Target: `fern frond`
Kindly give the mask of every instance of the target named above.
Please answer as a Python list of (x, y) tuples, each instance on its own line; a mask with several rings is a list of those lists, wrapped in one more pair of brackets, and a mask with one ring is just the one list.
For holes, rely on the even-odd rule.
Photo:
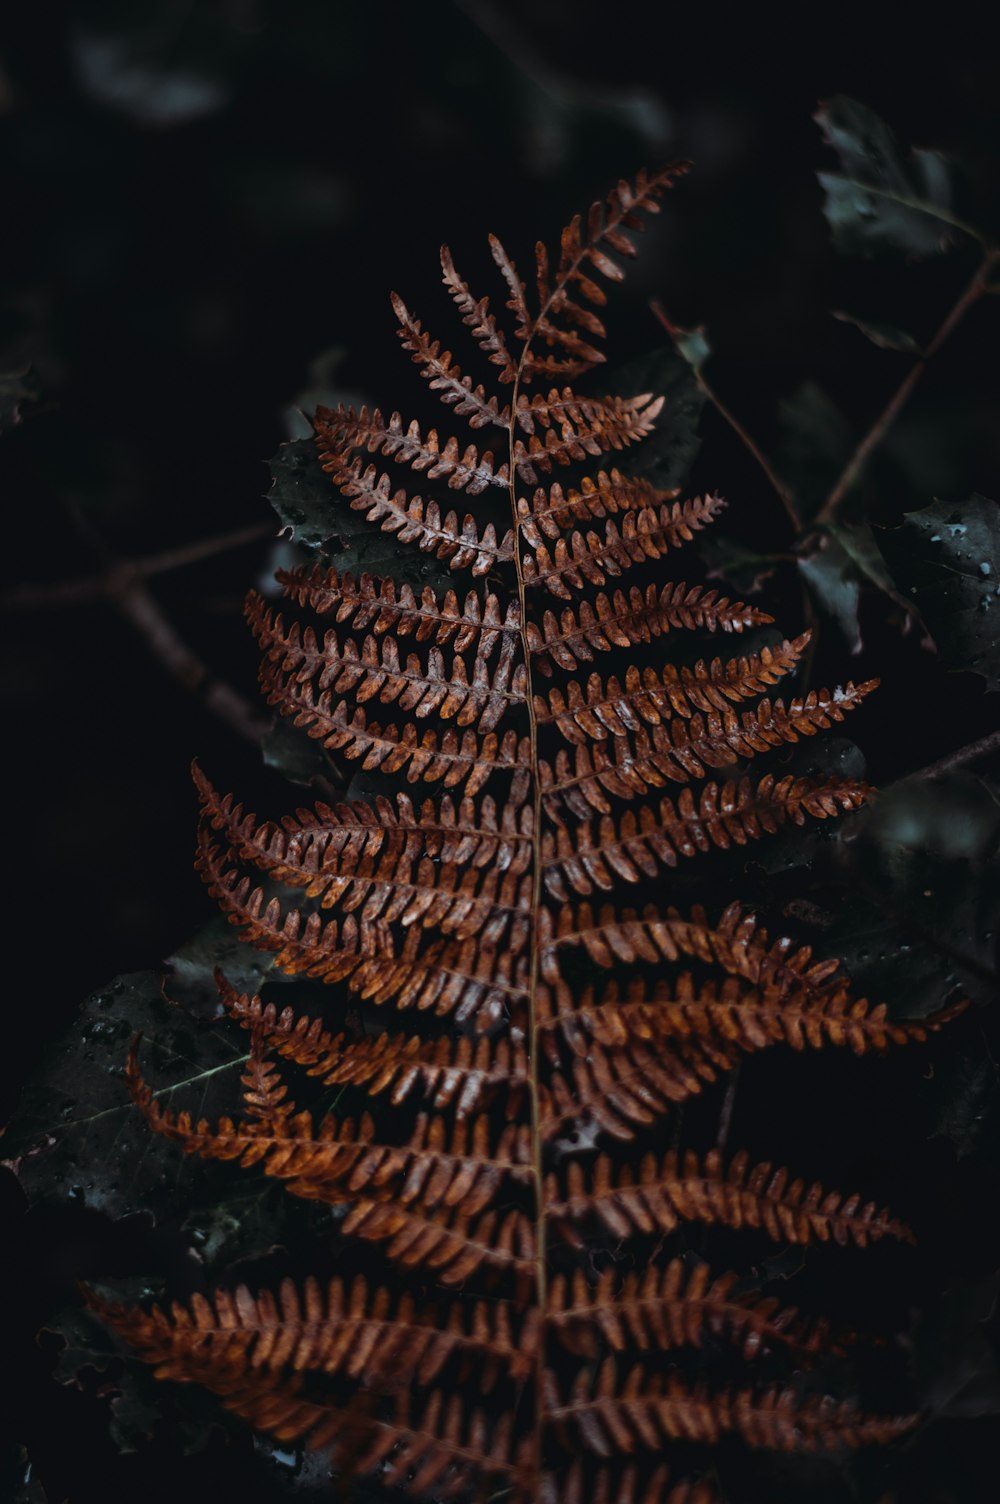
[(662, 558), (669, 550), (679, 548), (718, 515), (725, 504), (716, 495), (681, 502), (677, 501), (623, 513), (620, 525), (611, 516), (605, 521), (603, 538), (597, 531), (582, 532), (574, 530), (560, 537), (551, 550), (540, 538), (532, 553), (526, 553), (521, 561), (526, 586), (533, 589), (541, 586), (560, 599), (571, 600), (573, 590), (581, 590), (585, 585), (602, 586), (610, 576), (616, 578), (635, 566)]
[(580, 1028), (560, 1030), (568, 1049), (568, 1064), (552, 1071), (540, 1094), (540, 1131), (545, 1144), (576, 1146), (578, 1140), (597, 1131), (616, 1141), (632, 1140), (637, 1129), (648, 1128), (667, 1115), (672, 1108), (698, 1094), (735, 1063), (736, 1053), (708, 1039), (681, 1040), (668, 1050), (635, 1038), (608, 1048)]
[(321, 1019), (295, 1015), (290, 1006), (279, 1012), (273, 1003), (264, 1004), (258, 995), (240, 994), (220, 977), (220, 991), (226, 1011), (279, 1056), (303, 1068), (309, 1076), (319, 1078), (324, 1086), (361, 1086), (372, 1098), (386, 1091), (394, 1107), (419, 1094), (436, 1113), (453, 1108), (457, 1119), (465, 1118), (498, 1094), (507, 1097), (507, 1118), (514, 1117), (528, 1081), (526, 1052), (506, 1039), (492, 1040), (485, 1035), (434, 1038), (386, 1033), (354, 1039), (324, 1030)]
[(407, 954), (395, 957), (367, 957), (353, 972), (348, 985), (364, 1000), (381, 1004), (390, 1002), (397, 1011), (412, 1009), (439, 1017), (450, 1016), (460, 1027), (470, 1023), (480, 1030), (490, 1030), (521, 1012), (530, 995), (530, 958), (527, 953), (480, 943), (478, 937), (440, 942), (419, 955)]
[[(343, 801), (264, 821), (193, 770), (202, 806), (197, 866), (229, 922), (289, 975), (343, 986), (330, 1002), (282, 1007), (218, 980), (228, 1027), (246, 1030), (242, 1116), (209, 1120), (163, 1107), (130, 1055), (128, 1085), (150, 1128), (190, 1154), (269, 1177), (297, 1197), (337, 1207), (337, 1240), (391, 1271), (391, 1287), (358, 1281), (225, 1294), (147, 1313), (97, 1306), (161, 1377), (204, 1384), (231, 1410), (285, 1442), (330, 1448), (346, 1489), (361, 1474), (409, 1496), (532, 1504), (719, 1504), (713, 1484), (669, 1474), (663, 1453), (674, 1440), (711, 1445), (721, 1437), (788, 1452), (888, 1443), (912, 1426), (912, 1417), (873, 1417), (787, 1385), (789, 1371), (838, 1351), (827, 1328), (703, 1263), (661, 1262), (663, 1243), (685, 1224), (702, 1224), (706, 1243), (746, 1228), (790, 1244), (911, 1241), (908, 1227), (861, 1193), (844, 1195), (745, 1154), (677, 1152), (682, 1107), (760, 1049), (844, 1047), (859, 1055), (930, 1036), (960, 1009), (906, 1021), (854, 994), (839, 962), (767, 931), (735, 901), (716, 916), (674, 908), (671, 869), (779, 830), (857, 810), (870, 792), (860, 779), (746, 774), (741, 762), (825, 731), (862, 703), (876, 681), (772, 700), (772, 687), (797, 668), (809, 634), (732, 657), (656, 664), (656, 646), (673, 631), (737, 634), (773, 620), (766, 612), (698, 584), (666, 582), (659, 564), (720, 514), (718, 495), (690, 499), (625, 473), (625, 451), (651, 433), (663, 406), (660, 394), (581, 396), (566, 379), (601, 362), (603, 280), (618, 281), (639, 225), (683, 169), (672, 168), (619, 185), (564, 230), (557, 258), (539, 243), (527, 281), (496, 236), (489, 241), (513, 324), (471, 291), (442, 247), (442, 280), (497, 389), (476, 384), (395, 296), (400, 339), (426, 383), (484, 439), (470, 443), (401, 417), (396, 407), (319, 409), (316, 446), (339, 503), (385, 534), (474, 577), (460, 592), (313, 566), (278, 573), (285, 595), (320, 619), (320, 626), (291, 623), (253, 592), (247, 600), (269, 704), (367, 774)], [(678, 1348), (701, 1373), (723, 1342), (745, 1361), (764, 1353), (778, 1380), (763, 1389), (687, 1387), (674, 1370)], [(424, 496), (394, 486), (397, 464), (423, 477)], [(321, 1104), (312, 1112), (293, 1102), (292, 1071)], [(444, 493), (464, 493), (477, 513), (460, 516)]]
[(837, 960), (815, 961), (810, 945), (795, 947), (787, 937), (772, 941), (752, 914), (744, 914), (739, 903), (731, 904), (713, 925), (702, 907), (693, 908), (689, 920), (672, 907), (664, 915), (650, 905), (639, 915), (632, 909), (617, 909), (608, 904), (596, 912), (585, 902), (575, 909), (566, 904), (554, 919), (546, 913), (541, 935), (545, 980), (562, 980), (553, 968), (555, 953), (562, 947), (580, 946), (598, 966), (611, 967), (619, 960), (625, 963), (675, 961), (686, 955), (760, 987), (769, 987), (783, 996), (826, 997), (835, 986), (841, 965)]
[(214, 1128), (204, 1119), (193, 1121), (188, 1113), (162, 1109), (141, 1074), (134, 1048), (126, 1068), (130, 1093), (153, 1131), (177, 1141), (185, 1152), (261, 1170), (283, 1181), (293, 1195), (332, 1204), (357, 1201), (389, 1202), (408, 1211), (427, 1214), (460, 1206), (469, 1217), (490, 1207), (502, 1186), (513, 1187), (530, 1183), (530, 1136), (523, 1125), (509, 1123), (495, 1134), (486, 1115), (448, 1125), (443, 1117), (419, 1114), (408, 1142), (398, 1146), (376, 1142), (375, 1125), (369, 1114), (338, 1120), (328, 1113), (318, 1124), (307, 1111), (239, 1122), (222, 1117)]
[(810, 634), (726, 663), (717, 657), (710, 664), (700, 659), (693, 669), (668, 665), (659, 671), (629, 666), (623, 682), (613, 675), (605, 681), (596, 673), (590, 676), (585, 687), (573, 679), (564, 687), (534, 697), (535, 720), (540, 724), (554, 723), (568, 741), (603, 740), (608, 734), (619, 735), (678, 716), (690, 720), (696, 712), (726, 711), (727, 706), (758, 694), (795, 670)]
[(547, 1202), (550, 1215), (558, 1222), (569, 1240), (582, 1247), (582, 1228), (595, 1220), (617, 1239), (642, 1234), (671, 1233), (685, 1220), (765, 1231), (773, 1240), (801, 1244), (830, 1241), (862, 1247), (888, 1236), (911, 1243), (914, 1236), (901, 1221), (856, 1194), (848, 1196), (799, 1179), (790, 1180), (789, 1170), (764, 1162), (752, 1166), (748, 1155), (740, 1152), (724, 1170), (719, 1152), (712, 1150), (701, 1159), (692, 1152), (669, 1151), (662, 1159), (647, 1153), (636, 1168), (628, 1163), (617, 1167), (608, 1155), (600, 1155), (588, 1172), (578, 1160), (569, 1163), (563, 1189), (556, 1174), (549, 1177)]
[(521, 364), (522, 380), (576, 375), (604, 361), (604, 355), (576, 332), (582, 328), (590, 339), (603, 338), (606, 330), (593, 308), (604, 304), (606, 294), (588, 273), (592, 271), (615, 283), (625, 275), (608, 250), (632, 258), (636, 249), (624, 231), (642, 229), (641, 214), (659, 212), (659, 199), (687, 169), (686, 164), (675, 164), (651, 175), (640, 171), (633, 186), (621, 180), (608, 195), (604, 204), (594, 202), (585, 220), (577, 214), (561, 233), (559, 261), (550, 276), (548, 251), (540, 241), (536, 249), (536, 282), (540, 313), (533, 319), (528, 312), (524, 286), (496, 237), (490, 237), (491, 248), (511, 293), (507, 306), (517, 315), (517, 336), (527, 344), (534, 339), (559, 352), (555, 356), (526, 349)]
[(492, 730), (481, 738), (467, 728), (460, 737), (454, 729), (420, 731), (410, 722), (401, 728), (369, 721), (365, 710), (359, 706), (351, 715), (347, 703), (328, 690), (317, 692), (311, 683), (287, 682), (266, 661), (262, 668), (262, 678), (268, 702), (330, 750), (341, 752), (349, 761), (362, 759), (365, 770), (378, 769), (387, 774), (405, 771), (407, 782), (440, 782), (449, 790), (463, 784), (467, 798), (477, 794), (497, 770), (522, 768), (529, 758), (529, 742), (511, 728), (500, 737)]
[(489, 298), (475, 299), (471, 293), (468, 285), (457, 272), (449, 248), (442, 245), (440, 253), (443, 282), (458, 307), (463, 322), (471, 329), (473, 337), (491, 364), (499, 368), (498, 380), (503, 384), (513, 384), (517, 377), (517, 364), (510, 354), (504, 333), (489, 310)]
[(525, 703), (527, 678), (524, 664), (514, 664), (514, 642), (506, 637), (495, 664), (477, 653), (470, 672), (464, 658), (453, 652), (447, 660), (441, 648), (430, 646), (425, 664), (415, 652), (402, 659), (394, 636), (366, 636), (360, 649), (351, 637), (341, 641), (333, 630), (326, 631), (321, 642), (311, 627), (302, 630), (297, 622), (286, 628), (284, 620), (252, 592), (246, 602), (246, 614), (264, 657), (261, 679), (277, 693), (289, 681), (297, 686), (314, 679), (320, 692), (329, 689), (359, 705), (374, 699), (381, 705), (392, 705), (419, 720), (434, 715), (445, 721), (452, 719), (460, 726), (473, 725), (482, 731), (494, 730), (511, 706)]
[(299, 1289), (291, 1279), (282, 1280), (276, 1295), (266, 1288), (254, 1295), (244, 1283), (231, 1292), (217, 1288), (209, 1299), (196, 1293), (187, 1307), (175, 1301), (168, 1309), (121, 1306), (88, 1292), (88, 1303), (160, 1377), (184, 1381), (192, 1367), (269, 1374), (309, 1371), (356, 1380), (372, 1377), (373, 1355), (382, 1373), (423, 1385), (434, 1384), (447, 1364), (458, 1358), (461, 1372), (473, 1372), (484, 1393), (490, 1392), (501, 1373), (515, 1379), (527, 1377), (539, 1337), (536, 1313), (521, 1314), (508, 1301), (433, 1304), (423, 1311), (409, 1294), (370, 1284), (360, 1275), (349, 1284), (335, 1276), (324, 1287), (310, 1275)]
[(553, 763), (540, 762), (540, 777), (547, 803), (554, 815), (563, 803), (578, 819), (589, 819), (591, 812), (610, 813), (607, 793), (629, 801), (669, 782), (683, 783), (706, 777), (708, 768), (717, 769), (816, 734), (843, 720), (846, 713), (859, 707), (878, 681), (857, 685), (849, 682), (843, 689), (814, 691), (790, 701), (762, 699), (753, 710), (740, 714), (730, 707), (633, 730), (624, 730), (605, 741), (575, 743), (573, 756), (560, 749)]
[(645, 1449), (656, 1453), (676, 1440), (714, 1444), (728, 1433), (736, 1433), (747, 1445), (782, 1451), (810, 1451), (880, 1445), (906, 1434), (918, 1423), (918, 1416), (862, 1417), (852, 1405), (800, 1394), (793, 1387), (711, 1393), (703, 1386), (691, 1389), (675, 1376), (664, 1377), (637, 1365), (620, 1378), (613, 1358), (603, 1364), (595, 1380), (585, 1369), (565, 1400), (552, 1406), (551, 1422), (566, 1438), (567, 1444), (606, 1458)]
[(504, 639), (519, 636), (519, 613), (516, 601), (509, 601), (504, 609), (495, 593), (488, 592), (483, 599), (476, 591), (470, 591), (461, 603), (452, 589), (439, 598), (429, 585), (422, 588), (419, 599), (410, 585), (362, 574), (359, 578), (317, 565), (276, 571), (276, 578), (289, 598), (321, 615), (334, 614), (336, 622), (358, 633), (370, 628), (378, 637), (389, 631), (400, 637), (413, 636), (417, 642), (433, 642), (439, 646), (451, 644), (459, 653), (478, 641), (478, 654), (487, 660)]
[(662, 867), (674, 868), (681, 858), (692, 858), (716, 848), (724, 850), (769, 836), (786, 823), (802, 826), (808, 816), (823, 820), (860, 809), (870, 793), (869, 785), (854, 779), (776, 778), (768, 773), (754, 785), (748, 777), (721, 785), (709, 780), (696, 798), (691, 788), (683, 789), (675, 802), (665, 795), (656, 807), (645, 805), (627, 809), (616, 818), (608, 814), (568, 826), (560, 823), (543, 835), (542, 856), (545, 886), (555, 899), (567, 901), (570, 891), (586, 897), (596, 889), (609, 892), (617, 879), (633, 884), (656, 875)]
[(794, 1308), (782, 1307), (777, 1299), (753, 1293), (737, 1294), (738, 1276), (729, 1272), (713, 1279), (708, 1264), (700, 1263), (689, 1269), (679, 1257), (660, 1270), (651, 1265), (643, 1274), (628, 1273), (620, 1282), (613, 1270), (605, 1270), (593, 1285), (579, 1271), (570, 1279), (558, 1275), (552, 1284), (547, 1328), (564, 1348), (578, 1357), (596, 1359), (605, 1351), (667, 1351), (686, 1346), (700, 1347), (708, 1337), (723, 1337), (736, 1344), (747, 1361), (769, 1348), (788, 1347), (800, 1357), (820, 1350), (828, 1335), (823, 1323), (805, 1323)]
[(479, 451), (472, 443), (462, 450), (454, 436), (442, 443), (435, 429), (422, 436), (419, 423), (415, 420), (404, 426), (400, 413), (393, 412), (387, 422), (379, 409), (328, 408), (320, 406), (313, 423), (324, 454), (343, 455), (350, 449), (364, 450), (373, 455), (381, 454), (426, 475), (429, 480), (444, 480), (448, 487), (475, 496), (495, 486), (505, 491), (510, 483), (507, 462), (496, 467), (492, 451)]
[(391, 477), (372, 465), (365, 466), (360, 456), (350, 461), (340, 447), (327, 448), (320, 435), (319, 450), (322, 464), (353, 510), (363, 513), (368, 521), (379, 524), (381, 531), (393, 534), (401, 544), (415, 544), (421, 552), (433, 554), (453, 570), (469, 568), (474, 577), (486, 574), (513, 558), (513, 533), (509, 529), (498, 542), (494, 525), (489, 522), (480, 534), (475, 518), (468, 514), (460, 521), (457, 513), (452, 510), (443, 516), (437, 501), (409, 495), (402, 487), (393, 492)]
[(443, 351), (439, 341), (432, 340), (398, 295), (393, 294), (391, 299), (394, 312), (401, 326), (398, 331), (403, 347), (418, 367), (422, 376), (445, 404), (453, 407), (456, 413), (467, 418), (471, 427), (475, 429), (490, 425), (506, 429), (510, 416), (509, 406), (501, 408), (495, 396), (488, 396), (481, 385), (473, 385), (471, 378), (464, 376), (448, 351)]

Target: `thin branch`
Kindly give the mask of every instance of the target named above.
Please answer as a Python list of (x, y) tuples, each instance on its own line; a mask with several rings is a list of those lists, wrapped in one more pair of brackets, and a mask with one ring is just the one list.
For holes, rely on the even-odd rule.
[(18, 586), (0, 593), (0, 610), (15, 611), (66, 608), (107, 600), (114, 604), (131, 582), (144, 580), (274, 536), (276, 527), (271, 523), (258, 522), (245, 527), (136, 558), (117, 562), (101, 573), (75, 580)]
[(233, 687), (217, 677), (180, 636), (145, 584), (137, 579), (112, 597), (112, 603), (133, 626), (144, 640), (153, 655), (168, 673), (198, 697), (206, 708), (252, 744), (258, 747), (271, 722), (260, 716), (254, 704)]
[(931, 359), (940, 349), (965, 315), (986, 291), (989, 273), (1000, 258), (1000, 249), (988, 249), (975, 272), (924, 351), (904, 378), (879, 417), (858, 445), (833, 489), (814, 519), (814, 525), (827, 525), (834, 520), (842, 502), (906, 404)]
[[(763, 452), (744, 426), (724, 403), (707, 381), (699, 367), (693, 365), (692, 369), (696, 383), (705, 397), (732, 429), (755, 460), (777, 495), (797, 534), (802, 531), (802, 523), (792, 496)], [(654, 298), (650, 302), (649, 307), (673, 341), (677, 331), (659, 300)]]
[(915, 771), (910, 777), (931, 778), (941, 776), (979, 761), (990, 755), (1000, 752), (1000, 729), (972, 743), (947, 754), (936, 762)]

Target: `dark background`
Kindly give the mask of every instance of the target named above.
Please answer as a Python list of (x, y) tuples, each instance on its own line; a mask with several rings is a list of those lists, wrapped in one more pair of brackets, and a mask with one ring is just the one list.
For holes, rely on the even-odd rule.
[[(519, 258), (622, 174), (677, 156), (692, 157), (696, 171), (670, 201), (613, 308), (612, 360), (660, 342), (647, 299), (659, 294), (680, 323), (707, 322), (716, 352), (711, 378), (766, 448), (777, 442), (780, 403), (808, 376), (826, 386), (863, 431), (906, 367), (829, 317), (832, 306), (888, 318), (927, 337), (972, 268), (961, 256), (912, 268), (846, 263), (831, 252), (814, 170), (827, 158), (811, 113), (833, 91), (856, 95), (891, 123), (901, 138), (960, 154), (970, 201), (1000, 203), (1000, 100), (996, 59), (912, 58), (904, 67), (877, 51), (786, 50), (759, 34), (742, 47), (708, 16), (703, 35), (670, 33), (653, 6), (599, 6), (575, 0), (411, 5), (232, 0), (227, 4), (30, 5), (0, 28), (1, 368), (31, 362), (39, 398), (0, 440), (4, 533), (3, 696), (9, 764), (5, 785), (8, 1028), (0, 1116), (41, 1047), (63, 1026), (84, 995), (116, 973), (156, 965), (210, 913), (191, 866), (194, 804), (186, 769), (194, 752), (217, 780), (263, 802), (280, 787), (250, 748), (163, 671), (125, 620), (106, 602), (65, 609), (9, 593), (102, 570), (110, 556), (135, 556), (268, 519), (266, 461), (327, 383), (403, 409), (420, 385), (399, 354), (386, 294), (394, 286), (450, 344), (454, 326), (436, 278), (436, 247), (446, 237), (475, 290), (494, 294), (484, 235), (495, 229)], [(994, 724), (976, 681), (947, 679), (871, 612), (860, 662), (827, 632), (818, 667), (822, 681), (879, 671), (890, 687), (854, 729), (876, 780), (921, 766)], [(996, 492), (999, 299), (986, 300), (929, 375), (905, 422), (914, 436), (926, 412), (949, 413), (952, 452), (887, 497), (888, 512), (927, 502), (943, 472), (954, 493)], [(239, 615), (242, 593), (268, 566), (269, 544), (261, 542), (153, 580), (151, 588), (175, 627), (211, 668), (253, 695), (256, 657)], [(761, 476), (713, 413), (693, 480), (733, 499), (732, 530), (744, 539), (780, 545), (782, 520)], [(8, 1420), (16, 1440), (82, 1424), (72, 1401), (49, 1384), (29, 1333), (44, 1315), (41, 1293), (19, 1313), (16, 1369), (27, 1375)], [(57, 1284), (81, 1272), (88, 1249), (56, 1247), (33, 1226), (20, 1272), (44, 1251)], [(791, 636), (798, 598), (792, 593), (782, 619)], [(50, 1463), (58, 1490), (67, 1488), (65, 1464)], [(17, 1215), (17, 1194), (5, 1184), (4, 1209)]]

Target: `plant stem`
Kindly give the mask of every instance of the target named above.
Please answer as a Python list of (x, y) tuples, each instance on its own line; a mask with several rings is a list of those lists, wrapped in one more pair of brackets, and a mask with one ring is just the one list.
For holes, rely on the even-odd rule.
[(937, 761), (923, 768), (917, 770), (909, 777), (930, 778), (940, 776), (978, 761), (995, 753), (1000, 754), (1000, 729), (946, 755)]
[(17, 586), (0, 594), (0, 609), (12, 611), (65, 608), (106, 600), (113, 602), (130, 580), (143, 580), (273, 536), (275, 529), (272, 523), (256, 523), (245, 527), (133, 559), (118, 561), (99, 574), (68, 581)]
[[(692, 371), (698, 388), (734, 432), (757, 463), (777, 495), (797, 534), (802, 531), (802, 525), (792, 496), (759, 446), (745, 427), (725, 404), (708, 382), (699, 366), (691, 366)], [(659, 299), (650, 300), (649, 307), (673, 341), (678, 328), (673, 325)]]
[(822, 507), (813, 520), (815, 525), (828, 525), (835, 519), (841, 503), (905, 406), (929, 362), (940, 349), (969, 310), (986, 291), (989, 273), (1000, 258), (1000, 249), (988, 249), (976, 270), (922, 354), (904, 378), (878, 418), (860, 442)]

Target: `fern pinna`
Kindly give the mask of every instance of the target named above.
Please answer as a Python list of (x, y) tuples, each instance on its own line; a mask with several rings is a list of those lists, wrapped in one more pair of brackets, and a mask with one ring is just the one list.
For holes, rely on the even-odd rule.
[[(161, 1109), (132, 1052), (129, 1084), (150, 1127), (185, 1150), (279, 1179), (291, 1194), (344, 1208), (343, 1235), (375, 1246), (385, 1276), (283, 1285), (277, 1296), (240, 1287), (167, 1310), (98, 1306), (160, 1377), (204, 1384), (232, 1411), (284, 1441), (329, 1449), (342, 1476), (370, 1475), (413, 1496), (495, 1498), (565, 1504), (688, 1504), (717, 1497), (702, 1447), (730, 1435), (751, 1448), (826, 1450), (889, 1442), (914, 1418), (864, 1415), (800, 1373), (835, 1338), (670, 1243), (682, 1223), (755, 1229), (782, 1244), (909, 1239), (907, 1227), (861, 1194), (827, 1190), (773, 1164), (679, 1148), (676, 1110), (756, 1050), (841, 1045), (859, 1053), (922, 1037), (941, 1022), (901, 1023), (853, 994), (839, 967), (768, 933), (736, 903), (717, 914), (671, 905), (671, 872), (705, 853), (859, 807), (867, 788), (853, 779), (747, 773), (755, 756), (825, 730), (863, 702), (874, 683), (773, 698), (800, 661), (807, 637), (686, 666), (662, 661), (664, 643), (680, 632), (738, 635), (772, 618), (711, 588), (663, 580), (659, 564), (715, 519), (724, 504), (715, 494), (684, 500), (618, 468), (658, 421), (659, 396), (580, 396), (569, 383), (601, 362), (603, 281), (619, 281), (634, 231), (680, 174), (678, 167), (623, 183), (565, 229), (555, 258), (539, 243), (530, 290), (498, 239), (490, 238), (513, 328), (472, 292), (443, 248), (443, 282), (496, 378), (495, 392), (475, 383), (396, 296), (402, 345), (431, 389), (484, 440), (465, 443), (376, 410), (319, 409), (315, 437), (331, 483), (331, 533), (348, 507), (400, 546), (434, 556), (467, 583), (444, 591), (319, 566), (281, 573), (283, 592), (322, 624), (300, 627), (252, 593), (246, 610), (262, 651), (262, 683), (270, 704), (386, 790), (263, 824), (195, 771), (203, 811), (197, 863), (210, 891), (242, 934), (286, 971), (331, 984), (330, 1009), (306, 1018), (218, 981), (226, 1011), (249, 1032), (244, 1118), (211, 1123)], [(683, 1351), (728, 1343), (745, 1361), (765, 1355), (767, 1377), (711, 1386), (690, 1374)], [(295, 1107), (286, 1065), (339, 1090), (325, 1116)], [(361, 1029), (346, 1021), (344, 997), (363, 1005)], [(637, 886), (661, 903), (628, 904)]]

